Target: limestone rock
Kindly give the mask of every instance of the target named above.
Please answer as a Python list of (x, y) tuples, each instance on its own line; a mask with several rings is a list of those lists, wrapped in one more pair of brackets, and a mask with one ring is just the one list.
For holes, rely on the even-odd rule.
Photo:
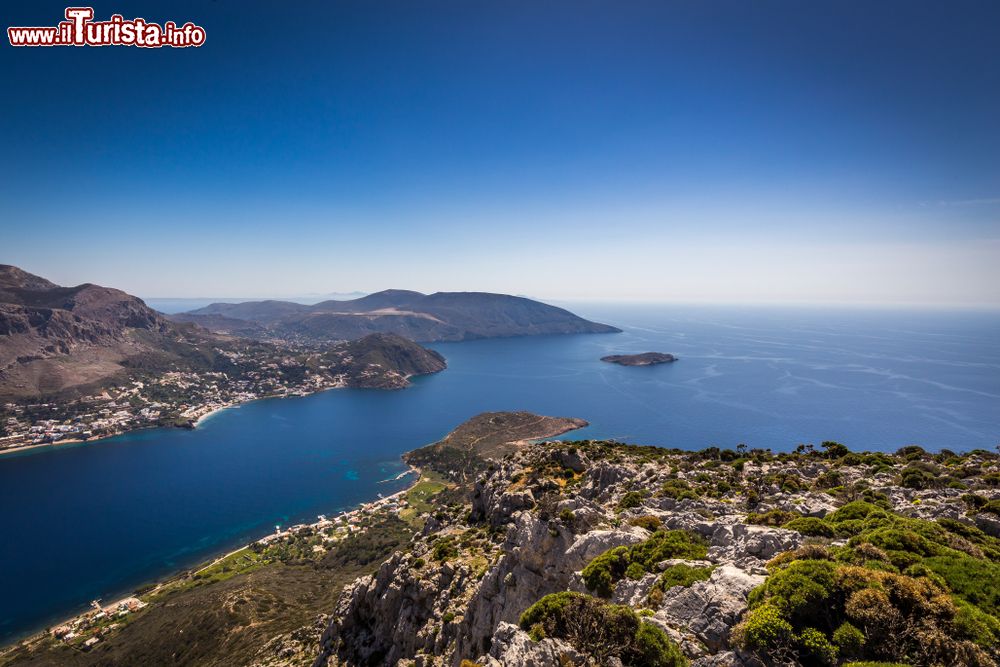
[(714, 652), (727, 648), (730, 631), (740, 619), (747, 606), (746, 600), (750, 592), (764, 581), (764, 576), (752, 574), (733, 566), (723, 565), (716, 568), (708, 580), (697, 582), (689, 587), (674, 587), (666, 592), (663, 606), (654, 614), (656, 618), (672, 626), (686, 629), (698, 637), (710, 651)]
[(486, 667), (568, 667), (573, 664), (582, 667), (587, 664), (585, 658), (568, 644), (562, 641), (553, 639), (545, 639), (537, 643), (515, 625), (508, 623), (500, 623), (496, 630), (491, 648), (488, 654), (479, 658), (476, 662)]

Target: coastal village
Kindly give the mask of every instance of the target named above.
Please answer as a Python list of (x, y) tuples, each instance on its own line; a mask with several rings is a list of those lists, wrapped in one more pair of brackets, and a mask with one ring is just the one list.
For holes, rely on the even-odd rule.
[(358, 384), (398, 386), (407, 380), (399, 372), (374, 363), (358, 368), (350, 354), (336, 348), (323, 351), (306, 347), (279, 348), (254, 345), (243, 351), (213, 349), (220, 370), (174, 370), (135, 377), (128, 381), (106, 387), (92, 394), (62, 400), (50, 399), (46, 402), (8, 402), (0, 405), (0, 453), (36, 446), (81, 442), (113, 436), (137, 429), (156, 427), (194, 427), (201, 418), (222, 409), (262, 398), (310, 395), (318, 391)]

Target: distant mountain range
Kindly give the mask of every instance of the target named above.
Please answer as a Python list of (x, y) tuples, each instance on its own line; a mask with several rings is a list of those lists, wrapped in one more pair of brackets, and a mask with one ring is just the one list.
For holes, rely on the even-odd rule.
[(17, 399), (79, 393), (141, 373), (158, 373), (168, 370), (232, 370), (231, 352), (236, 348), (259, 359), (281, 354), (287, 346), (274, 346), (275, 340), (314, 345), (365, 339), (363, 348), (335, 348), (349, 353), (330, 359), (330, 368), (345, 375), (350, 386), (380, 386), (393, 383), (382, 378), (362, 378), (363, 366), (374, 365), (400, 377), (441, 370), (444, 360), (410, 341), (455, 341), (523, 335), (618, 332), (614, 327), (588, 321), (564, 310), (522, 297), (485, 293), (439, 293), (428, 295), (404, 290), (388, 290), (348, 301), (329, 300), (311, 306), (282, 301), (218, 303), (187, 313), (168, 317), (147, 306), (142, 300), (119, 290), (88, 283), (66, 288), (13, 266), (0, 264), (0, 399)]
[(441, 292), (428, 295), (408, 290), (387, 290), (351, 300), (328, 300), (312, 305), (273, 300), (236, 303), (217, 303), (185, 313), (169, 316), (176, 321), (196, 323), (210, 330), (249, 337), (307, 341), (353, 340), (371, 333), (393, 333), (419, 342), (460, 341), (488, 338), (547, 334), (612, 333), (621, 331), (615, 327), (586, 320), (566, 310), (522, 297), (480, 292)]

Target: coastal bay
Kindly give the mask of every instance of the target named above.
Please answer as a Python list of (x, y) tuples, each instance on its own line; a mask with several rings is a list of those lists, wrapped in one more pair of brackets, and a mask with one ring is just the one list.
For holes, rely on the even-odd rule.
[[(408, 480), (388, 481), (406, 469), (399, 455), (438, 439), (467, 418), (482, 411), (527, 409), (541, 414), (582, 416), (591, 423), (573, 438), (602, 438), (688, 448), (747, 445), (788, 451), (799, 443), (835, 439), (857, 448), (891, 450), (915, 442), (932, 449), (991, 448), (1000, 439), (997, 322), (995, 314), (831, 312), (753, 309), (595, 309), (585, 314), (624, 326), (623, 335), (519, 338), (432, 345), (449, 360), (448, 372), (416, 379), (403, 393), (351, 389), (297, 398), (258, 401), (215, 414), (194, 430), (146, 430), (102, 441), (19, 452), (0, 458), (0, 499), (6, 511), (8, 538), (0, 549), (0, 577), (7, 596), (0, 603), (0, 635), (9, 640), (83, 610), (93, 598), (114, 599), (143, 584), (196, 565), (283, 526), (316, 520), (404, 488)], [(598, 361), (601, 356), (624, 349), (669, 349), (685, 360), (639, 373)]]

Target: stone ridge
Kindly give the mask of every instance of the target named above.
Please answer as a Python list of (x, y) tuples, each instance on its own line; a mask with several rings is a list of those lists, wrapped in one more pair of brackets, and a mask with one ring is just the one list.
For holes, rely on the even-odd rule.
[[(489, 465), (467, 490), (467, 503), (457, 502), (455, 492), (429, 514), (422, 532), (369, 576), (358, 579), (344, 590), (325, 630), (315, 667), (370, 664), (407, 666), (456, 665), (561, 667), (566, 665), (623, 664), (613, 656), (600, 662), (564, 637), (534, 637), (517, 625), (523, 612), (545, 595), (569, 591), (598, 596), (587, 576), (598, 556), (644, 547), (679, 530), (703, 550), (697, 557), (666, 558), (615, 580), (605, 602), (634, 609), (642, 621), (655, 625), (678, 646), (692, 666), (709, 667), (759, 665), (763, 657), (734, 634), (747, 614), (748, 598), (781, 563), (850, 553), (846, 536), (817, 536), (811, 528), (844, 505), (874, 507), (885, 516), (929, 526), (950, 521), (955, 545), (988, 560), (1000, 554), (1000, 522), (995, 514), (970, 511), (969, 495), (1000, 506), (1000, 466), (997, 455), (980, 451), (942, 463), (948, 456), (911, 452), (911, 458), (881, 454), (854, 454), (832, 442), (825, 453), (806, 448), (796, 454), (775, 455), (765, 450), (688, 452), (587, 441), (526, 444)], [(976, 664), (993, 665), (998, 657), (996, 647), (985, 649), (969, 641), (961, 649), (978, 656)], [(912, 470), (942, 470), (940, 482), (910, 483)], [(674, 573), (695, 573), (680, 585), (663, 584)], [(977, 542), (962, 548), (958, 532)]]

